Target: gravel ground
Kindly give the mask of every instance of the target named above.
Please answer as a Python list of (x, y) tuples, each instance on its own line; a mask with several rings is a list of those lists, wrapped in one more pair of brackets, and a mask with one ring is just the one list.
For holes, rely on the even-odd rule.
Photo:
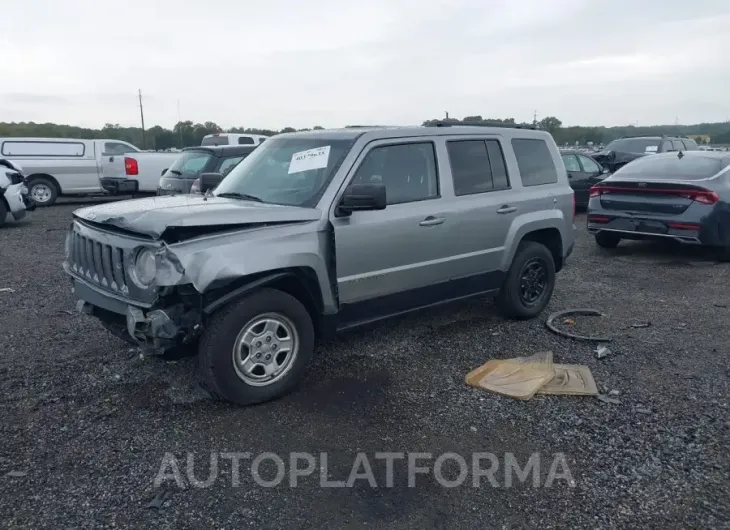
[[(611, 335), (610, 356), (597, 360), (593, 344), (574, 342), (546, 331), (543, 318), (528, 322), (507, 322), (496, 316), (491, 302), (481, 300), (357, 332), (322, 346), (300, 390), (276, 402), (245, 409), (209, 401), (195, 386), (193, 359), (170, 362), (145, 357), (105, 332), (95, 320), (75, 313), (69, 284), (60, 267), (65, 229), (79, 200), (32, 213), (28, 219), (0, 230), (0, 290), (0, 317), (0, 526), (7, 528), (159, 527), (164, 528), (383, 528), (730, 527), (729, 401), (730, 267), (713, 263), (706, 254), (625, 242), (614, 252), (599, 250), (586, 234), (580, 217), (577, 249), (559, 278), (550, 312), (579, 306), (600, 309), (607, 317), (580, 317), (565, 326), (579, 332)], [(620, 401), (612, 405), (594, 398), (543, 396), (524, 402), (465, 387), (464, 375), (490, 358), (504, 358), (552, 349), (556, 362), (588, 364), (599, 387)], [(499, 466), (494, 486), (485, 478), (474, 488), (471, 470), (465, 484), (451, 489), (438, 485), (433, 474), (417, 476), (416, 487), (409, 487), (405, 462), (395, 461), (393, 485), (387, 487), (384, 461), (375, 459), (375, 452), (460, 454), (471, 464), (473, 452), (493, 452)], [(222, 452), (276, 453), (286, 461), (287, 478), (275, 488), (256, 484), (249, 463), (241, 461), (239, 485), (234, 484), (230, 459), (221, 459), (211, 485), (200, 488), (187, 479), (187, 454), (191, 455), (196, 478), (203, 481), (211, 468), (210, 455)], [(328, 455), (326, 467), (331, 480), (347, 479), (359, 451), (367, 454), (378, 488), (358, 479), (352, 488), (322, 488), (318, 472), (289, 485), (289, 452), (301, 452)], [(539, 453), (539, 487), (517, 478), (506, 488), (506, 453), (512, 453), (521, 467), (533, 453)], [(562, 474), (546, 487), (557, 454), (563, 452), (572, 483)], [(169, 479), (159, 489), (153, 484), (167, 452)], [(277, 472), (270, 460), (260, 467), (261, 478), (270, 480)], [(178, 484), (172, 479), (175, 463), (184, 475)], [(455, 466), (444, 466), (446, 478), (455, 478)], [(162, 508), (148, 506), (156, 498)]]

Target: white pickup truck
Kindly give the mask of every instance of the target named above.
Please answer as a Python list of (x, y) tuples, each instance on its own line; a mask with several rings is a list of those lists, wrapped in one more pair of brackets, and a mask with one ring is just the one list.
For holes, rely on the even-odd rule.
[(29, 193), (38, 206), (50, 206), (60, 195), (82, 195), (106, 193), (131, 193), (142, 192), (155, 193), (160, 177), (180, 153), (145, 152), (126, 142), (115, 140), (94, 140), (59, 138), (0, 138), (0, 157), (20, 163), (24, 169)]

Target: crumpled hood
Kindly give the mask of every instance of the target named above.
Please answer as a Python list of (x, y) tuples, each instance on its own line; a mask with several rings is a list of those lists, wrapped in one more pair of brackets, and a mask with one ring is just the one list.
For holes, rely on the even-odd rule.
[(117, 201), (80, 209), (74, 212), (74, 217), (99, 224), (105, 224), (156, 238), (160, 238), (167, 229), (187, 227), (229, 227), (246, 226), (259, 224), (314, 221), (320, 219), (321, 211), (314, 209), (259, 203), (235, 199), (211, 197), (205, 198), (199, 195), (176, 195)]

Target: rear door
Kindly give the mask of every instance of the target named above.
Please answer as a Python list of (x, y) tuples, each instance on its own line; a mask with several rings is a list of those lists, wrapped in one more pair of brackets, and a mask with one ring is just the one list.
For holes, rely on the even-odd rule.
[(507, 235), (512, 222), (519, 212), (519, 205), (512, 200), (514, 196), (505, 160), (502, 138), (493, 136), (477, 137), (471, 136), (465, 137), (447, 137), (444, 147), (445, 155), (442, 159), (449, 165), (441, 174), (452, 176), (443, 188), (445, 207), (449, 219), (448, 238), (441, 242), (445, 254), (450, 256), (446, 279), (461, 280), (455, 284), (461, 288), (464, 295), (497, 288), (502, 280), (499, 271), (503, 259)]

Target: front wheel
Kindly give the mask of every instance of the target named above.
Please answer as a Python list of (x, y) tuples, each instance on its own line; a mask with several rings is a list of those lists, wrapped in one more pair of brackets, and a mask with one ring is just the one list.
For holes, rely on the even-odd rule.
[(291, 391), (301, 378), (313, 355), (314, 347), (314, 328), (311, 317), (302, 303), (290, 295), (281, 291), (267, 288), (257, 291), (241, 300), (231, 303), (213, 316), (199, 343), (199, 375), (202, 386), (216, 398), (220, 398), (242, 405), (260, 403), (280, 397)]
[(540, 314), (549, 303), (555, 284), (555, 265), (553, 256), (549, 249), (540, 243), (532, 241), (522, 241), (516, 252), (504, 283), (496, 300), (498, 311), (508, 318), (525, 319), (533, 318)]

